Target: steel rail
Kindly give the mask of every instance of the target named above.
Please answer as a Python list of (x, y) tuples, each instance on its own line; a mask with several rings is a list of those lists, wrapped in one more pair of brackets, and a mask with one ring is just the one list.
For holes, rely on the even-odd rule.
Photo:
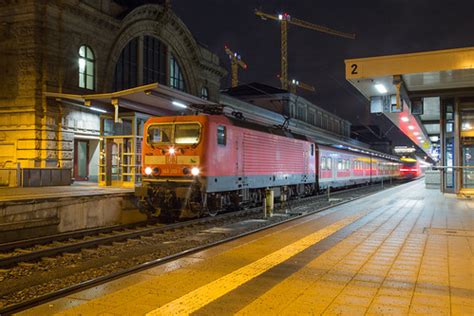
[(133, 224), (117, 225), (87, 229), (70, 232), (55, 234), (20, 240), (4, 243), (0, 243), (0, 252), (12, 251), (17, 248), (24, 248), (47, 244), (56, 241), (63, 241), (71, 239), (83, 238), (87, 236), (97, 235), (101, 233), (110, 233), (117, 230), (130, 229), (139, 228), (137, 227), (148, 225), (151, 223), (149, 222), (138, 222)]
[(43, 249), (29, 251), (27, 250), (23, 250), (24, 252), (18, 255), (6, 257), (0, 259), (0, 268), (9, 268), (21, 262), (37, 261), (38, 260), (45, 257), (49, 257), (68, 252), (76, 252), (82, 249), (95, 247), (101, 245), (110, 244), (114, 242), (118, 242), (143, 236), (147, 236), (156, 233), (162, 233), (166, 231), (183, 228), (194, 225), (209, 222), (221, 220), (223, 218), (239, 216), (248, 213), (255, 212), (255, 209), (250, 209), (229, 213), (225, 213), (212, 217), (207, 217), (166, 225), (163, 224), (159, 226), (140, 229), (140, 228), (132, 232), (122, 231), (118, 232), (110, 236), (103, 236), (88, 240), (83, 240), (70, 244)]

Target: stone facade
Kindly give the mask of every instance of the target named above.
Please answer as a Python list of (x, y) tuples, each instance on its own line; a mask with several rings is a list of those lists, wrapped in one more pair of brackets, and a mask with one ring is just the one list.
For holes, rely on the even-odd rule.
[[(42, 168), (51, 167), (72, 168), (74, 156), (74, 138), (98, 137), (99, 133), (99, 114), (86, 108), (82, 108), (46, 98), (43, 92), (52, 92), (80, 94), (109, 92), (113, 90), (115, 66), (123, 49), (131, 39), (146, 35), (159, 39), (178, 60), (182, 69), (188, 93), (199, 96), (203, 87), (208, 88), (210, 100), (218, 101), (221, 78), (225, 75), (225, 70), (220, 66), (218, 57), (198, 44), (181, 20), (169, 9), (157, 4), (147, 4), (132, 8), (124, 7), (110, 0), (0, 0), (0, 68), (2, 73), (0, 77), (0, 167), (12, 167), (19, 162), (23, 168)], [(90, 47), (95, 54), (95, 91), (78, 88), (78, 49), (83, 45)]]

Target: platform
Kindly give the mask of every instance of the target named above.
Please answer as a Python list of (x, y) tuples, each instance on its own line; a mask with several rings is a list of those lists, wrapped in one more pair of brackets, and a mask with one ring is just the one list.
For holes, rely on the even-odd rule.
[(0, 203), (34, 200), (54, 199), (55, 198), (73, 197), (92, 196), (110, 194), (116, 194), (133, 193), (134, 189), (129, 189), (109, 187), (100, 187), (96, 184), (84, 182), (86, 183), (76, 183), (72, 185), (66, 186), (36, 187), (10, 187), (0, 188)]
[(248, 236), (124, 278), (80, 292), (21, 313), (21, 315), (44, 315), (57, 313), (63, 315), (176, 315), (194, 313), (198, 315), (302, 315), (311, 314), (376, 315), (403, 314), (424, 315), (474, 315), (473, 259), (474, 255), (474, 201), (440, 193), (436, 190), (425, 189), (423, 180), (418, 180), (344, 205)]
[(70, 186), (13, 188), (0, 188), (0, 243), (78, 230), (122, 224), (146, 220), (146, 216), (139, 213), (133, 202), (133, 189), (102, 187), (88, 183), (77, 183)]

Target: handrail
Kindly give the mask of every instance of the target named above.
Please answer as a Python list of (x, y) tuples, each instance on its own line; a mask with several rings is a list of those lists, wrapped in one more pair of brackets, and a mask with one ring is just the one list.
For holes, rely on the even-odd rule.
[(441, 169), (449, 169), (447, 168), (456, 169), (474, 169), (474, 166), (433, 166), (434, 169), (432, 170)]

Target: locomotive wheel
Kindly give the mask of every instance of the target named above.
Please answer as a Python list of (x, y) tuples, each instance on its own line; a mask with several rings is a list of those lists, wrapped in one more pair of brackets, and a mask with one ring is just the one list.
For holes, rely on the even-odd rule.
[(208, 209), (207, 212), (209, 215), (209, 216), (213, 217), (217, 215), (219, 212), (219, 210), (217, 209)]

